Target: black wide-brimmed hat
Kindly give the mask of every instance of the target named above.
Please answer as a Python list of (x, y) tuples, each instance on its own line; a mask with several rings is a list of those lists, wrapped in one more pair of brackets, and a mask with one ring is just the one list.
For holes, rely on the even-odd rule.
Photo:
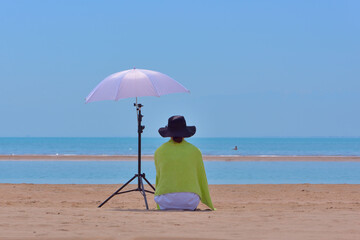
[(161, 136), (164, 137), (183, 137), (185, 138), (190, 137), (194, 135), (196, 131), (196, 127), (194, 126), (187, 126), (186, 123), (185, 118), (182, 116), (173, 116), (168, 119), (168, 125), (159, 129), (158, 131)]

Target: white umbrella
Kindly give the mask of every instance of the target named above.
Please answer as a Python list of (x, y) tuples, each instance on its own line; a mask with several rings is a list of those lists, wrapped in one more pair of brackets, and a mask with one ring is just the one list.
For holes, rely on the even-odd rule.
[[(136, 101), (134, 105), (137, 111), (138, 131), (138, 173), (103, 202), (98, 207), (102, 206), (115, 195), (135, 191), (140, 191), (144, 198), (146, 207), (148, 210), (148, 206), (145, 192), (155, 193), (151, 191), (145, 190), (143, 183), (143, 178), (155, 192), (155, 189), (145, 177), (145, 173), (141, 173), (141, 134), (144, 128), (141, 124), (142, 118), (141, 109), (143, 105), (136, 102), (138, 97), (147, 96), (159, 96), (172, 93), (183, 92), (190, 92), (189, 90), (173, 79), (166, 75), (159, 72), (142, 69), (132, 69), (112, 74), (99, 83), (87, 97), (86, 99), (86, 103), (95, 101), (108, 100), (119, 100), (119, 99), (135, 97)], [(136, 178), (138, 179), (138, 188), (121, 192), (122, 189)]]
[(148, 96), (156, 96), (158, 97), (162, 95), (181, 92), (190, 92), (189, 90), (173, 79), (162, 73), (154, 71), (142, 69), (137, 69), (133, 69), (127, 70), (112, 74), (106, 78), (96, 86), (92, 92), (87, 96), (86, 100), (87, 104), (89, 102), (105, 100), (117, 100), (125, 98)]

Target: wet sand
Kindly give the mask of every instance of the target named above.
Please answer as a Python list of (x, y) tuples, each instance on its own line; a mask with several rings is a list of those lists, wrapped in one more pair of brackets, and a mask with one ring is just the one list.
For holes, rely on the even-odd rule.
[(31, 184), (0, 184), (0, 240), (19, 239), (129, 239), (145, 240), (212, 239), (269, 239), (273, 240), (344, 239), (360, 240), (360, 185), (315, 185), (309, 184), (279, 185), (210, 185), (210, 190), (216, 211), (208, 211), (205, 205), (200, 205), (198, 211), (161, 211), (155, 210), (155, 204), (150, 194), (148, 198), (151, 210), (146, 212), (143, 199), (139, 192), (135, 192), (116, 196), (101, 208), (96, 207), (121, 185), (53, 185)]

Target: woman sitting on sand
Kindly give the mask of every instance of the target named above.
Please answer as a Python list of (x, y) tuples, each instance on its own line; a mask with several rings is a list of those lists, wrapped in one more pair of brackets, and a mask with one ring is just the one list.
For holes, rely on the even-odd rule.
[(159, 129), (159, 132), (162, 137), (172, 137), (169, 141), (165, 143), (157, 149), (154, 156), (156, 171), (156, 182), (155, 201), (161, 210), (195, 210), (200, 201), (213, 210), (214, 210), (208, 189), (208, 185), (203, 162), (201, 153), (198, 148), (183, 139), (194, 135), (196, 131), (195, 126), (186, 126), (186, 122), (183, 116), (173, 116), (169, 118), (167, 126)]

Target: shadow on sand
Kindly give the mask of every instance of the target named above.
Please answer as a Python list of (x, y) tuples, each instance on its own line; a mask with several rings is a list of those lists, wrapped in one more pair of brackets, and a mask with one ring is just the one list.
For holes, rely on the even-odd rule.
[(107, 209), (108, 211), (112, 211), (129, 212), (160, 212), (158, 213), (165, 212), (211, 212), (211, 210), (210, 209), (206, 209), (202, 210), (201, 209), (197, 209), (193, 211), (189, 210), (167, 210), (149, 209), (150, 210), (142, 209), (126, 209), (114, 208), (110, 208), (112, 209)]

